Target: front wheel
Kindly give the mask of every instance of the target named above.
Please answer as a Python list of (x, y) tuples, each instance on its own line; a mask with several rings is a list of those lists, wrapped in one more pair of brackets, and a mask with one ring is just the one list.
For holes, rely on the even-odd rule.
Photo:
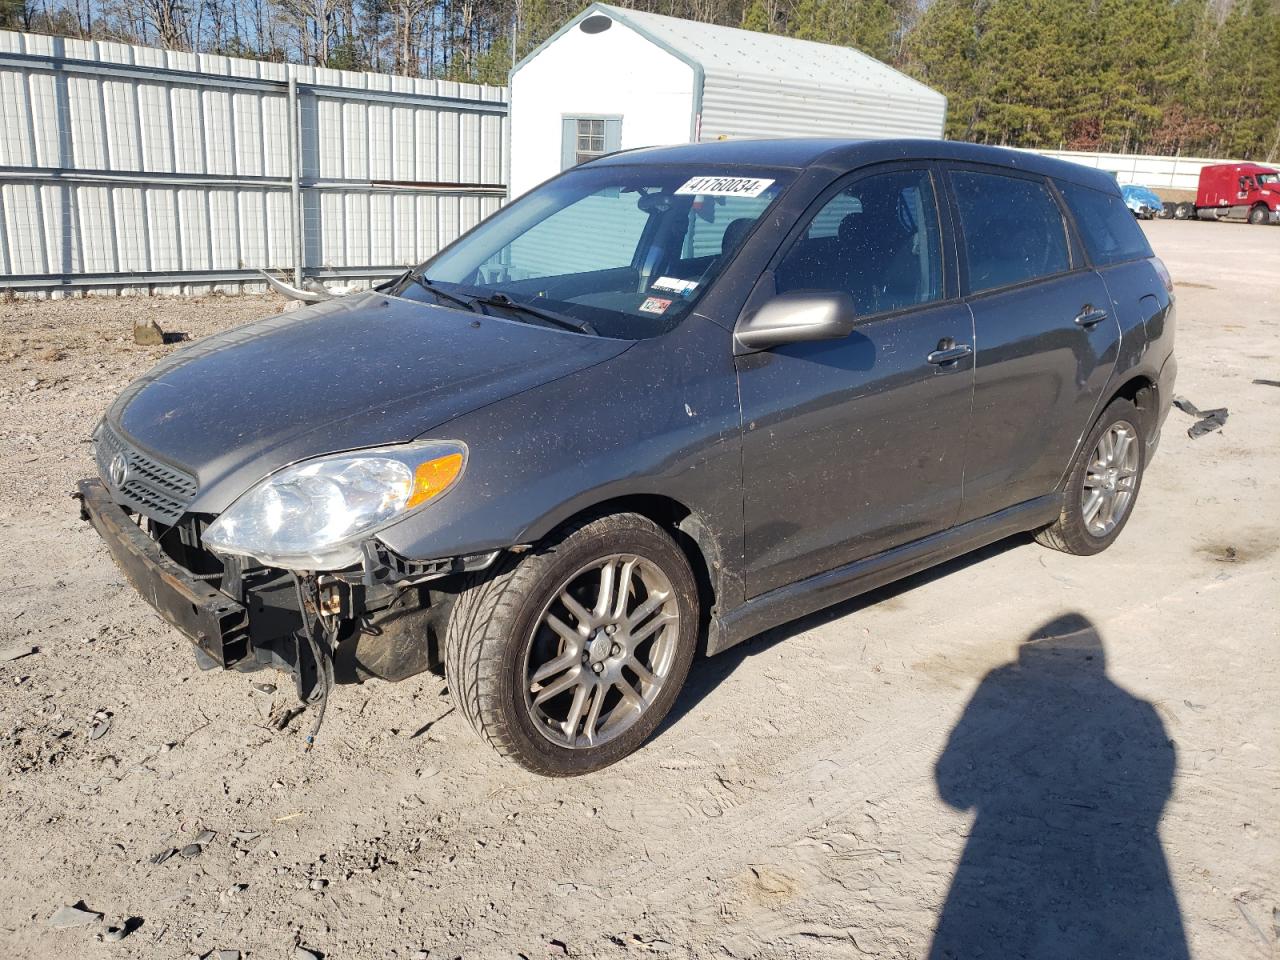
[(1268, 223), (1270, 219), (1270, 210), (1262, 204), (1258, 204), (1251, 209), (1248, 218), (1249, 223), (1255, 225), (1262, 225)]
[(1084, 443), (1067, 479), (1061, 512), (1057, 521), (1036, 533), (1036, 540), (1046, 546), (1075, 555), (1092, 555), (1106, 549), (1119, 535), (1130, 515), (1139, 491), (1145, 466), (1145, 443), (1138, 409), (1127, 399), (1115, 399), (1104, 411)]
[(685, 555), (671, 537), (650, 519), (634, 514), (611, 514), (574, 524), (525, 555), (506, 554), (491, 570), (472, 576), (452, 607), (445, 643), (446, 678), (456, 705), (477, 732), (499, 752), (535, 772), (550, 776), (572, 776), (600, 769), (635, 751), (653, 732), (675, 702), (693, 659), (699, 625), (697, 585)]

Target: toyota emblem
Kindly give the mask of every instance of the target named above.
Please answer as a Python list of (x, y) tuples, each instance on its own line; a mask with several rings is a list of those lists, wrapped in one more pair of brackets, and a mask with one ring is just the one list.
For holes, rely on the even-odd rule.
[(129, 465), (127, 457), (122, 453), (117, 453), (112, 458), (108, 466), (108, 477), (117, 489), (122, 489), (129, 478)]

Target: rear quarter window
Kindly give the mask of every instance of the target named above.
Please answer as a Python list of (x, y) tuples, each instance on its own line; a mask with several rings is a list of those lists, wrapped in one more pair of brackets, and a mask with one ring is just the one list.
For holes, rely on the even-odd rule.
[(961, 169), (951, 174), (964, 239), (970, 294), (1066, 272), (1070, 267), (1066, 230), (1061, 212), (1047, 185), (1040, 181)]
[(1073, 215), (1085, 247), (1094, 264), (1103, 265), (1152, 256), (1152, 251), (1144, 233), (1120, 196), (1067, 182), (1056, 181)]

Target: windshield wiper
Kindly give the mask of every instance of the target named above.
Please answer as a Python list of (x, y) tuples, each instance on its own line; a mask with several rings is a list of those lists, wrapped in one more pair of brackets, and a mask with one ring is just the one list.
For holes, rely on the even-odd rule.
[(589, 322), (549, 311), (514, 300), (504, 293), (497, 292), (483, 297), (477, 296), (473, 302), (524, 313), (529, 316), (535, 317), (553, 325), (566, 329), (598, 336), (598, 332)]
[(487, 296), (468, 297), (451, 292), (431, 281), (416, 270), (408, 270), (404, 279), (410, 280), (429, 293), (441, 300), (447, 300), (474, 312), (485, 313), (481, 305), (491, 306), (524, 313), (561, 328), (598, 336), (598, 332), (590, 323), (521, 303), (500, 292), (496, 292)]
[(439, 300), (447, 300), (473, 312), (484, 313), (477, 305), (476, 300), (452, 293), (429, 280), (419, 272), (411, 269), (406, 274), (404, 279), (410, 280), (427, 292), (434, 296)]

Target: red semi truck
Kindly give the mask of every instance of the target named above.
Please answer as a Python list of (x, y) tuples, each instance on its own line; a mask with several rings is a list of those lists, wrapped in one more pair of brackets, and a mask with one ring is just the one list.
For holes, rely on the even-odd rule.
[(1252, 224), (1280, 223), (1280, 172), (1274, 168), (1251, 163), (1209, 165), (1201, 169), (1196, 201), (1176, 204), (1173, 215), (1178, 219), (1225, 220), (1230, 219), (1246, 220)]

